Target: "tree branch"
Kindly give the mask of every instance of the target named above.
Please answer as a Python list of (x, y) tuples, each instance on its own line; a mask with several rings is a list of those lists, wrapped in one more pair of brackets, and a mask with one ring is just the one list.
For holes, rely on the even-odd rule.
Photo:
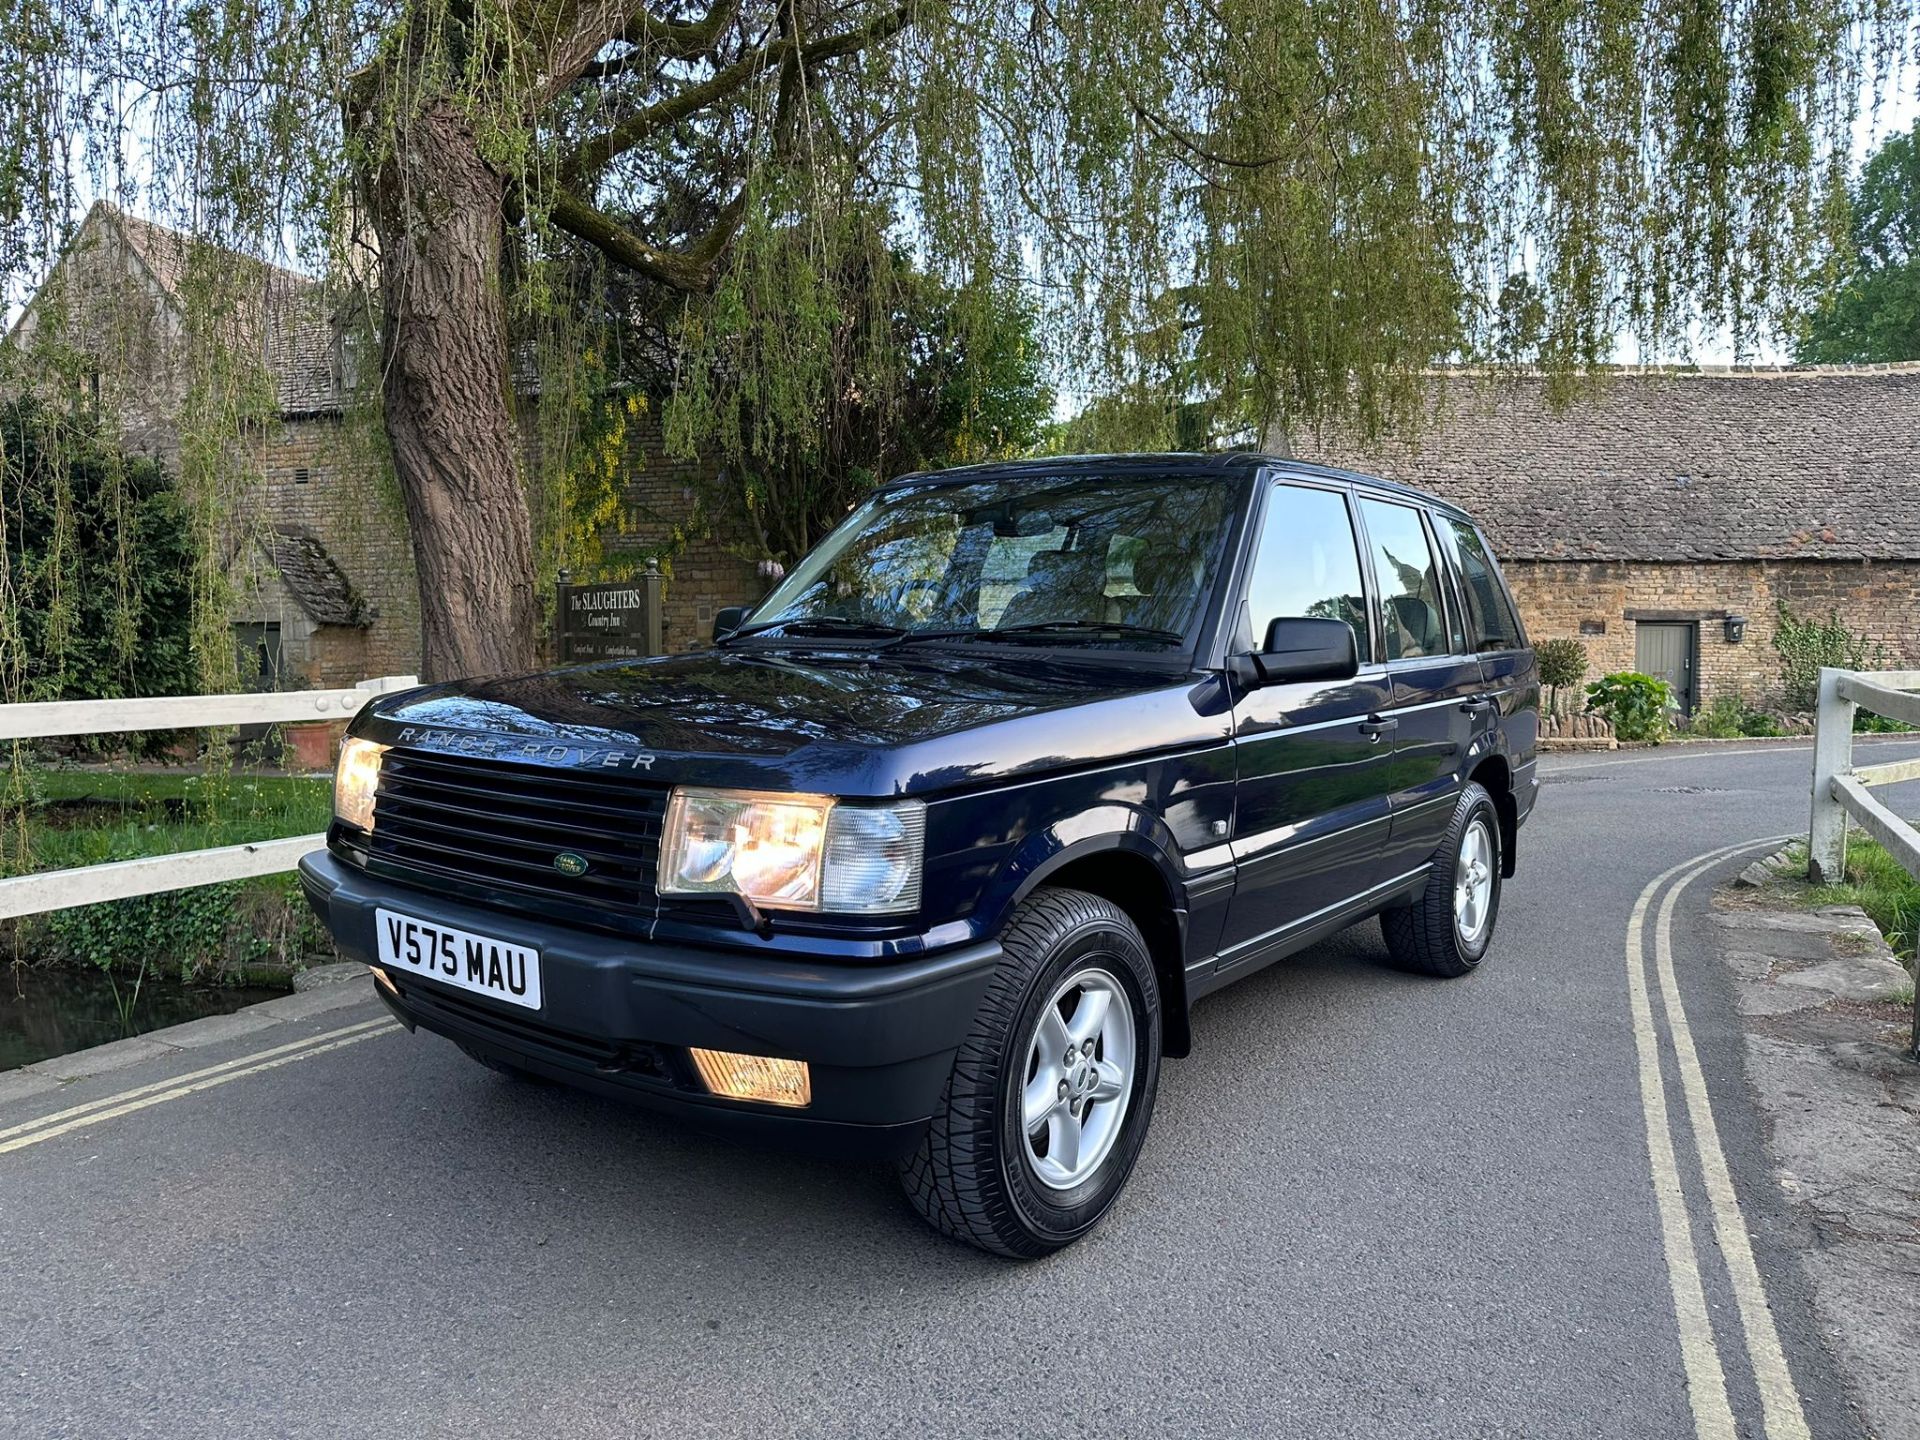
[(653, 55), (665, 58), (690, 58), (704, 53), (713, 46), (721, 31), (732, 21), (738, 10), (738, 0), (713, 0), (706, 15), (698, 21), (673, 22), (660, 20), (644, 9), (637, 10), (626, 26), (620, 38), (647, 49)]
[(622, 56), (602, 63), (594, 58), (609, 44), (621, 41), (650, 48), (658, 58), (688, 58), (707, 50), (737, 12), (738, 0), (711, 0), (707, 14), (697, 21), (674, 22), (657, 19), (635, 0), (579, 0), (522, 24), (523, 31), (545, 56), (540, 98), (543, 102), (556, 96), (592, 70), (599, 79), (626, 69), (636, 57)]
[(741, 89), (762, 74), (795, 58), (803, 64), (831, 59), (853, 53), (891, 37), (909, 24), (914, 0), (904, 0), (897, 8), (880, 14), (865, 25), (799, 45), (789, 35), (773, 41), (716, 70), (713, 75), (643, 109), (626, 120), (579, 143), (559, 169), (564, 184), (576, 184), (582, 176), (593, 173), (660, 130), (697, 113)]
[(746, 208), (746, 190), (744, 185), (721, 211), (710, 231), (684, 250), (675, 251), (649, 244), (603, 212), (597, 210), (563, 188), (556, 191), (548, 212), (552, 221), (563, 230), (592, 245), (616, 263), (640, 273), (673, 290), (692, 294), (712, 288), (718, 259), (737, 230)]

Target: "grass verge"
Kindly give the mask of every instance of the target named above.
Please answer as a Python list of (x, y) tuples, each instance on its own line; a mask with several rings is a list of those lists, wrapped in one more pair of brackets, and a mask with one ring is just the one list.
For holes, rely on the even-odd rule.
[[(32, 873), (323, 831), (331, 808), (326, 778), (238, 773), (75, 767), (29, 771), (25, 777), (25, 854), (15, 853), (5, 873)], [(296, 878), (289, 873), (51, 912), (1, 926), (14, 959), (24, 963), (76, 963), (116, 973), (162, 973), (190, 983), (281, 983), (311, 955), (324, 951), (324, 938), (301, 898)]]
[(1807, 893), (1807, 904), (1814, 906), (1849, 904), (1858, 906), (1873, 920), (1897, 955), (1912, 969), (1915, 963), (1916, 940), (1920, 938), (1920, 880), (1910, 875), (1895, 857), (1873, 840), (1854, 831), (1847, 838), (1845, 883), (1811, 887)]

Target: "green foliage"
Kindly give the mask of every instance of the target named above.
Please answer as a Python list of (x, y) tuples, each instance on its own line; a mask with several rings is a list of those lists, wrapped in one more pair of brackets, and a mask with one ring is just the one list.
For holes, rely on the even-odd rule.
[(1698, 737), (1722, 739), (1745, 737), (1755, 738), (1776, 737), (1784, 733), (1776, 719), (1768, 713), (1750, 708), (1742, 697), (1723, 694), (1694, 715), (1688, 723), (1688, 733)]
[(1876, 149), (1843, 199), (1848, 223), (1845, 242), (1836, 248), (1823, 295), (1804, 323), (1796, 345), (1796, 358), (1803, 363), (1886, 362), (1920, 359), (1920, 130), (1892, 136)]
[(1576, 639), (1562, 637), (1544, 641), (1535, 647), (1542, 683), (1548, 687), (1550, 695), (1550, 709), (1557, 707), (1558, 692), (1565, 688), (1578, 685), (1587, 672), (1590, 663), (1586, 647)]
[(68, 868), (110, 860), (196, 849), (324, 830), (331, 815), (331, 786), (325, 777), (258, 776), (225, 772), (152, 774), (87, 768), (29, 771), (26, 813), (34, 834), (32, 870)]
[[(58, 869), (323, 830), (330, 812), (330, 784), (323, 778), (198, 774), (147, 774), (89, 769), (31, 771), (28, 782), (34, 870)], [(69, 962), (96, 966), (117, 977), (133, 977), (131, 990), (119, 992), (126, 1005), (146, 974), (162, 965), (184, 980), (236, 973), (259, 964), (290, 965), (320, 945), (321, 934), (292, 876), (270, 876), (68, 909), (24, 922), (17, 945)]]
[(1717, 739), (1736, 738), (1745, 733), (1742, 727), (1746, 717), (1746, 707), (1738, 697), (1722, 695), (1695, 713), (1688, 724), (1688, 733), (1696, 737)]
[(7, 498), (6, 556), (21, 655), (17, 694), (24, 700), (82, 699), (193, 693), (196, 675), (189, 647), (192, 603), (188, 583), (194, 549), (188, 521), (171, 478), (154, 460), (125, 454), (103, 437), (96, 421), (83, 414), (61, 414), (30, 399), (0, 405), (0, 494)]
[(1667, 683), (1654, 677), (1634, 672), (1617, 672), (1587, 685), (1587, 709), (1603, 716), (1612, 725), (1616, 738), (1621, 740), (1661, 742), (1668, 734), (1672, 691)]
[[(706, 496), (720, 511), (741, 511), (764, 556), (790, 564), (813, 545), (873, 484), (900, 473), (1013, 456), (1034, 445), (1051, 413), (1054, 394), (1044, 378), (1035, 310), (1018, 291), (1004, 285), (953, 287), (915, 268), (904, 255), (877, 252), (831, 286), (796, 305), (808, 267), (790, 255), (781, 257), (776, 278), (760, 277), (743, 257), (710, 300), (682, 301), (676, 351), (684, 382), (670, 393), (663, 413), (669, 444), (685, 454), (716, 448), (729, 466), (718, 493)], [(776, 351), (789, 355), (774, 385), (751, 381), (752, 366)], [(742, 242), (778, 248), (809, 243), (802, 234), (760, 235), (751, 225)], [(635, 383), (659, 385), (662, 377), (642, 371)], [(872, 217), (855, 217), (849, 224), (873, 225)]]
[(1817, 702), (1819, 673), (1822, 668), (1865, 670), (1887, 668), (1888, 658), (1884, 647), (1850, 631), (1833, 611), (1824, 622), (1798, 618), (1783, 601), (1779, 607), (1774, 647), (1781, 657), (1783, 699), (1789, 710), (1813, 710)]
[[(457, 294), (501, 299), (473, 332), (488, 342), (445, 357), (480, 421), (504, 419), (525, 357), (539, 356), (543, 394), (579, 352), (640, 318), (667, 343), (665, 429), (681, 452), (727, 456), (728, 484), (768, 556), (791, 556), (858, 487), (893, 468), (1019, 447), (1047, 374), (1104, 397), (1093, 444), (1220, 443), (1338, 420), (1365, 434), (1419, 425), (1427, 366), (1446, 357), (1541, 365), (1557, 378), (1605, 360), (1622, 334), (1645, 356), (1685, 349), (1697, 324), (1751, 351), (1790, 313), (1803, 258), (1846, 229), (1826, 187), (1846, 159), (1862, 85), (1897, 73), (1910, 41), (1905, 6), (1814, 0), (1778, 7), (1413, 0), (1396, 6), (1275, 5), (1266, 0), (1070, 0), (1053, 6), (841, 0), (512, 5), (455, 0), (102, 0), (0, 7), (0, 89), (15, 99), (0, 132), (0, 308), (21, 300), (69, 239), (81, 197), (100, 193), (215, 242), (289, 257), (341, 290), (378, 288), (369, 217), (389, 258), (437, 233), (467, 236)], [(221, 664), (219, 547), (261, 391), (238, 362), (245, 309), (209, 283), (189, 298), (184, 477), (198, 543), (193, 585), (203, 682)], [(460, 491), (458, 447), (424, 456), (420, 429), (398, 425), (393, 460), (404, 480)], [(588, 326), (581, 336), (581, 267), (618, 275)], [(385, 327), (386, 359), (434, 345), (433, 327)], [(602, 486), (542, 505), (599, 514)], [(517, 596), (534, 577), (503, 573), (489, 591)], [(520, 551), (468, 563), (526, 567)]]
[(1872, 918), (1894, 951), (1912, 966), (1920, 930), (1920, 880), (1910, 875), (1899, 861), (1876, 842), (1855, 830), (1846, 839), (1845, 884), (1815, 888), (1808, 896), (1809, 905), (1853, 904), (1859, 906)]

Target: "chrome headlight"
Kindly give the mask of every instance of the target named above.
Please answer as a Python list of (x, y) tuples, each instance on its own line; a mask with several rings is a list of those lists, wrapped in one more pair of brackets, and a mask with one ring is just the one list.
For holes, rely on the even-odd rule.
[(908, 913), (919, 907), (926, 807), (919, 800), (870, 805), (842, 802), (827, 796), (677, 788), (668, 804), (661, 850), (659, 890), (664, 894), (738, 894), (768, 908), (864, 914)]
[(335, 819), (363, 830), (372, 830), (374, 823), (374, 801), (382, 758), (389, 746), (351, 736), (342, 741), (335, 774), (333, 808)]

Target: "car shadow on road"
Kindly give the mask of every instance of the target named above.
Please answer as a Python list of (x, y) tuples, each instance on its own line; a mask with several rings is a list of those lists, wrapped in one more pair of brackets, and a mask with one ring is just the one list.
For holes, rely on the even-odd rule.
[[(446, 1121), (418, 1136), (414, 1157), (424, 1185), (437, 1166), (490, 1179), (465, 1199), (489, 1213), (466, 1217), (495, 1233), (516, 1231), (533, 1251), (633, 1255), (631, 1247), (605, 1248), (607, 1233), (645, 1237), (643, 1270), (657, 1268), (668, 1255), (690, 1265), (719, 1249), (736, 1260), (743, 1249), (828, 1266), (854, 1248), (873, 1269), (876, 1283), (917, 1281), (933, 1270), (954, 1278), (997, 1275), (1009, 1267), (928, 1231), (901, 1198), (887, 1163), (822, 1157), (739, 1142), (620, 1102), (549, 1083), (490, 1075), (467, 1061), (452, 1045), (422, 1033), (413, 1067)], [(1163, 1227), (1181, 1205), (1182, 1173), (1198, 1162), (1195, 1138), (1259, 1135), (1288, 1125), (1287, 1098), (1325, 1093), (1328, 1051), (1366, 1040), (1378, 995), (1432, 985), (1390, 969), (1376, 926), (1362, 926), (1274, 966), (1195, 1007), (1193, 1056), (1163, 1064), (1155, 1132), (1141, 1169), (1154, 1183), (1133, 1186), (1116, 1217), (1087, 1243), (1137, 1222)], [(1255, 1095), (1229, 1081), (1251, 1053), (1274, 1082), (1272, 1093)]]

